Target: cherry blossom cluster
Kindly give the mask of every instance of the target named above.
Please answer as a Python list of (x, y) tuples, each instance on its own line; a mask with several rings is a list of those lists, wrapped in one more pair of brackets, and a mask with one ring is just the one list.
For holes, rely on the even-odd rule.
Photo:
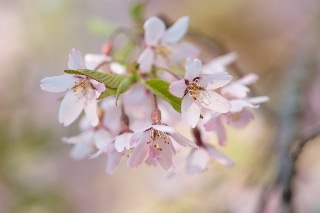
[[(137, 53), (131, 53), (137, 59), (123, 62), (112, 57), (112, 43), (108, 43), (108, 50), (101, 54), (86, 54), (84, 58), (78, 50), (72, 49), (69, 55), (68, 70), (62, 75), (45, 78), (41, 80), (41, 88), (46, 91), (65, 94), (61, 102), (59, 113), (59, 122), (66, 126), (72, 124), (84, 110), (84, 114), (79, 123), (80, 135), (62, 138), (63, 142), (73, 145), (71, 156), (76, 159), (89, 158), (95, 158), (101, 155), (106, 155), (107, 159), (106, 172), (112, 175), (122, 159), (126, 159), (128, 168), (135, 168), (144, 163), (153, 166), (161, 165), (166, 171), (176, 168), (174, 157), (185, 146), (190, 152), (187, 158), (186, 165), (188, 173), (199, 173), (205, 171), (211, 161), (215, 161), (226, 166), (231, 166), (235, 163), (228, 157), (213, 146), (211, 142), (213, 131), (216, 135), (218, 142), (223, 147), (226, 143), (226, 125), (236, 128), (243, 128), (248, 125), (254, 116), (251, 110), (258, 107), (262, 103), (268, 101), (268, 97), (248, 97), (250, 90), (248, 86), (258, 79), (257, 75), (251, 73), (233, 82), (232, 77), (228, 72), (228, 66), (235, 61), (237, 57), (236, 53), (231, 53), (217, 57), (204, 64), (198, 59), (200, 51), (195, 45), (181, 41), (187, 32), (189, 23), (189, 17), (182, 17), (167, 29), (164, 22), (156, 17), (151, 17), (144, 24), (144, 38), (140, 38), (141, 42), (137, 43)], [(192, 138), (188, 138), (185, 133), (180, 133), (173, 127), (190, 127)]]

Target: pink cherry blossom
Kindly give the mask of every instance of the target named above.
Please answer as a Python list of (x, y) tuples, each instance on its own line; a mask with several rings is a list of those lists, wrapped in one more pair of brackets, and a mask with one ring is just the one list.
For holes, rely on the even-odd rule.
[[(138, 62), (140, 65), (140, 70), (143, 72), (148, 72), (156, 61), (156, 59), (160, 60), (159, 63), (165, 65), (169, 61), (162, 62), (160, 61), (165, 59), (158, 57), (159, 56), (164, 56), (168, 55), (173, 52), (173, 46), (184, 36), (187, 31), (189, 22), (189, 17), (185, 16), (177, 20), (170, 28), (166, 29), (164, 22), (160, 19), (156, 17), (152, 17), (147, 20), (144, 25), (145, 35), (145, 39), (146, 47), (140, 56)], [(190, 53), (197, 53), (196, 48), (189, 46), (184, 47), (185, 50), (187, 47)]]
[[(165, 170), (169, 170), (170, 168), (174, 167), (174, 162), (173, 157), (175, 156), (176, 152), (172, 142), (174, 141), (180, 145), (186, 147), (190, 147), (197, 148), (197, 145), (193, 143), (180, 134), (172, 127), (164, 125), (153, 125), (143, 130), (136, 132), (132, 137), (130, 142), (132, 147), (134, 147), (134, 149), (128, 160), (128, 168), (135, 168), (145, 161), (149, 158), (155, 159)], [(149, 159), (147, 163), (154, 164), (153, 160)]]
[(227, 66), (228, 66), (234, 62), (237, 58), (238, 57), (236, 53), (232, 52), (221, 56), (216, 57), (204, 65), (202, 72), (204, 74), (211, 74), (219, 72), (227, 72)]
[(185, 66), (186, 72), (184, 79), (173, 82), (170, 86), (170, 92), (175, 96), (183, 98), (181, 106), (181, 113), (183, 121), (190, 125), (194, 128), (200, 118), (201, 108), (205, 108), (217, 112), (221, 113), (225, 113), (230, 110), (231, 106), (228, 100), (219, 94), (213, 91), (214, 90), (224, 86), (230, 82), (232, 78), (228, 73), (224, 72), (220, 72), (212, 74), (205, 75), (201, 75), (202, 65), (201, 61), (197, 59), (192, 60), (188, 58)]
[[(99, 121), (97, 114), (97, 102), (96, 98), (105, 90), (105, 86), (98, 82), (85, 76), (79, 75), (73, 75), (65, 74), (59, 76), (47, 77), (41, 80), (41, 88), (46, 91), (51, 92), (66, 92), (66, 93), (61, 103), (59, 114), (59, 122), (64, 124), (66, 126), (70, 125), (74, 121), (76, 120), (84, 108), (84, 110), (86, 115), (92, 126), (96, 126)], [(74, 70), (85, 69), (87, 68), (83, 59), (80, 52), (76, 49), (72, 49), (69, 57), (68, 68)]]

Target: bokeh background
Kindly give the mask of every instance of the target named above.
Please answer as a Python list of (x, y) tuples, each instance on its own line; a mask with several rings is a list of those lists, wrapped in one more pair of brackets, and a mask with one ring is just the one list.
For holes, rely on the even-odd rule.
[[(238, 52), (237, 68), (242, 73), (257, 72), (261, 78), (252, 88), (256, 95), (268, 95), (272, 100), (255, 113), (256, 119), (247, 128), (239, 130), (228, 129), (228, 145), (220, 149), (236, 161), (235, 168), (226, 168), (213, 162), (208, 171), (199, 175), (188, 176), (182, 172), (172, 177), (161, 168), (153, 168), (142, 165), (136, 170), (127, 169), (124, 160), (116, 173), (110, 177), (104, 173), (105, 161), (104, 156), (94, 160), (74, 161), (69, 155), (71, 147), (61, 142), (62, 137), (78, 134), (77, 124), (65, 128), (58, 123), (59, 95), (46, 93), (39, 88), (40, 80), (46, 76), (59, 75), (67, 67), (68, 53), (74, 47), (85, 53), (100, 53), (102, 45), (113, 30), (120, 26), (135, 26), (128, 11), (138, 1), (128, 0), (27, 0), (0, 0), (0, 202), (0, 213), (46, 213), (67, 212), (71, 213), (106, 212), (118, 213), (205, 212), (278, 212), (283, 203), (281, 191), (286, 183), (282, 181), (282, 173), (290, 163), (286, 164), (287, 155), (295, 146), (286, 146), (287, 141), (307, 140), (305, 146), (293, 166), (290, 206), (297, 212), (320, 212), (320, 141), (315, 137), (308, 138), (320, 131), (320, 69), (319, 65), (320, 21), (320, 2), (316, 0), (227, 0), (223, 1), (201, 0), (148, 0), (144, 14), (146, 18), (157, 14), (172, 22), (181, 16), (188, 15), (191, 19), (191, 38), (203, 48), (203, 58), (208, 59), (213, 55), (220, 55), (214, 45), (223, 45), (225, 50)], [(183, 154), (176, 160), (183, 161)], [(211, 143), (216, 143), (214, 136)]]

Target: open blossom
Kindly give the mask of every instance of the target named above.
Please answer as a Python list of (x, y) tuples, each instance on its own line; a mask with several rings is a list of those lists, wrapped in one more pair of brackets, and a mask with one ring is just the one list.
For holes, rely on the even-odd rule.
[(202, 65), (201, 61), (197, 59), (192, 60), (188, 58), (185, 66), (186, 72), (184, 79), (173, 82), (170, 86), (170, 92), (175, 96), (183, 98), (181, 106), (181, 115), (183, 120), (194, 128), (199, 120), (202, 107), (217, 112), (221, 113), (225, 113), (229, 111), (231, 107), (229, 101), (225, 98), (212, 90), (216, 89), (224, 86), (230, 82), (232, 78), (228, 73), (224, 72), (220, 72), (212, 74), (203, 75), (200, 73), (202, 69)]
[(269, 98), (265, 96), (253, 97), (251, 98), (247, 97), (247, 93), (251, 90), (246, 86), (254, 82), (258, 79), (258, 76), (250, 73), (242, 78), (234, 82), (229, 84), (225, 87), (221, 89), (221, 93), (226, 97), (230, 98), (231, 109), (228, 113), (222, 114), (216, 113), (212, 114), (211, 118), (204, 124), (206, 131), (215, 131), (218, 141), (220, 145), (226, 145), (226, 135), (225, 128), (223, 123), (226, 122), (230, 126), (237, 128), (243, 128), (247, 126), (254, 117), (253, 113), (249, 109), (258, 108), (261, 103), (268, 102)]
[(128, 167), (135, 168), (148, 159), (149, 163), (154, 164), (152, 163), (155, 159), (166, 171), (175, 166), (174, 165), (173, 156), (174, 158), (176, 151), (172, 142), (175, 141), (180, 145), (186, 147), (190, 147), (197, 148), (198, 146), (187, 139), (181, 135), (172, 127), (164, 125), (153, 125), (145, 129), (134, 134), (131, 139), (130, 144), (134, 149), (128, 160)]
[[(59, 122), (67, 126), (77, 119), (83, 109), (91, 125), (96, 126), (99, 121), (97, 113), (97, 98), (105, 89), (105, 85), (85, 76), (79, 75), (73, 75), (65, 74), (59, 76), (47, 77), (41, 80), (41, 88), (46, 91), (51, 92), (66, 92), (61, 104), (59, 112)], [(80, 52), (76, 49), (72, 49), (69, 57), (68, 68), (74, 70), (83, 69), (87, 68), (83, 59)]]
[[(138, 60), (140, 71), (146, 72), (150, 70), (153, 64), (155, 64), (158, 59), (160, 64), (167, 64), (160, 61), (167, 61), (161, 56), (167, 56), (173, 52), (174, 45), (184, 36), (187, 31), (189, 22), (189, 17), (185, 16), (177, 20), (170, 28), (166, 29), (164, 22), (160, 19), (156, 17), (152, 17), (147, 20), (144, 25), (145, 35), (145, 39), (146, 47), (140, 56)], [(185, 45), (177, 47), (177, 51), (190, 52), (190, 54), (197, 54), (197, 49), (191, 45)]]

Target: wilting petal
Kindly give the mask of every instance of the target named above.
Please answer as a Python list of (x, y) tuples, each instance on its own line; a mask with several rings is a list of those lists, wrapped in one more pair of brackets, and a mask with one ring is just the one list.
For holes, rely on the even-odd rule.
[(179, 19), (168, 29), (167, 30), (162, 40), (162, 43), (175, 43), (177, 42), (184, 36), (188, 29), (189, 22), (189, 18), (188, 16), (184, 16)]
[(177, 131), (173, 128), (174, 127), (163, 125), (152, 125), (153, 128), (161, 132), (173, 133)]
[(186, 69), (185, 78), (186, 79), (190, 81), (193, 81), (194, 78), (199, 77), (200, 73), (202, 69), (202, 64), (200, 60), (199, 59), (195, 59), (193, 60), (189, 58), (187, 58), (185, 68)]
[(116, 137), (115, 142), (115, 147), (118, 152), (122, 152), (124, 149), (128, 149), (127, 150), (131, 148), (130, 144), (130, 140), (133, 134), (134, 133), (125, 132), (127, 133), (124, 133)]
[(199, 106), (195, 103), (192, 97), (188, 95), (187, 95), (183, 98), (181, 106), (181, 112), (182, 120), (192, 127), (193, 128), (195, 127), (198, 122), (200, 118), (200, 114), (201, 110)]
[(153, 64), (155, 59), (155, 54), (152, 48), (146, 48), (142, 53), (139, 58), (138, 61), (139, 65), (139, 69), (143, 72), (147, 72), (151, 70)]
[(93, 153), (94, 149), (92, 145), (91, 144), (83, 143), (79, 143), (74, 146), (71, 151), (70, 154), (72, 158), (78, 160), (83, 159), (87, 157), (92, 153)]
[(171, 84), (169, 88), (169, 91), (174, 95), (181, 98), (184, 96), (186, 88), (185, 80), (183, 79), (181, 80), (179, 80), (172, 83)]
[(213, 158), (215, 160), (219, 163), (225, 166), (232, 167), (230, 166), (234, 166), (234, 161), (227, 156), (223, 153), (219, 151), (210, 145), (206, 145), (206, 148), (209, 153), (212, 159)]
[(137, 146), (135, 147), (133, 152), (130, 156), (127, 163), (129, 168), (135, 168), (145, 161), (149, 155), (150, 145), (146, 143), (146, 139), (147, 135), (145, 133), (140, 139)]
[(218, 88), (222, 87), (226, 85), (231, 81), (232, 77), (232, 76), (225, 72), (214, 73), (216, 74), (205, 75), (201, 76), (199, 83), (202, 86), (208, 90), (214, 90)]
[(84, 101), (84, 110), (87, 118), (92, 126), (94, 126), (98, 125), (99, 121), (99, 119), (97, 113), (97, 103), (95, 91), (92, 89), (88, 89), (87, 91), (87, 95), (82, 97), (86, 99), (86, 100), (81, 99)]
[(207, 151), (206, 151), (202, 148), (197, 149), (199, 150), (192, 150), (189, 155), (187, 159), (187, 170), (189, 174), (192, 174), (201, 173), (206, 170), (210, 159), (210, 157)]
[(68, 68), (72, 70), (85, 69), (86, 69), (86, 66), (81, 54), (77, 49), (73, 48), (70, 53), (69, 56)]
[(236, 53), (228, 53), (228, 54), (220, 56), (215, 58), (205, 65), (202, 71), (203, 74), (211, 74), (219, 72), (226, 72), (227, 70), (227, 66), (234, 62), (237, 58), (238, 57)]
[(114, 173), (114, 172), (118, 166), (120, 162), (121, 158), (121, 153), (120, 153), (115, 150), (113, 151), (108, 153), (107, 155), (107, 159), (105, 172), (110, 175)]
[(175, 133), (171, 133), (169, 134), (172, 138), (175, 141), (180, 145), (186, 147), (199, 148), (196, 144), (192, 142), (180, 134), (176, 132)]
[(202, 106), (208, 109), (215, 111), (215, 112), (224, 113), (228, 112), (230, 110), (231, 106), (228, 100), (222, 96), (215, 92), (208, 90), (201, 92), (197, 98), (200, 102)]
[(149, 45), (156, 45), (159, 43), (160, 37), (161, 39), (165, 31), (165, 25), (162, 20), (156, 17), (151, 17), (144, 23), (145, 39), (146, 43)]
[(254, 116), (252, 112), (247, 109), (243, 109), (241, 112), (233, 113), (229, 113), (225, 114), (225, 118), (227, 119), (228, 126), (229, 125), (235, 128), (243, 128), (247, 126), (254, 118)]
[(48, 77), (45, 77), (45, 78), (41, 80), (41, 86), (40, 84), (41, 89), (50, 92), (64, 92), (73, 87), (78, 79), (77, 79), (72, 75), (66, 74), (64, 75)]
[(64, 124), (64, 126), (68, 126), (69, 125), (74, 121), (75, 121), (80, 114), (83, 108), (83, 105), (73, 91), (74, 90), (71, 90), (67, 92), (64, 98), (61, 103), (59, 113), (59, 122)]

